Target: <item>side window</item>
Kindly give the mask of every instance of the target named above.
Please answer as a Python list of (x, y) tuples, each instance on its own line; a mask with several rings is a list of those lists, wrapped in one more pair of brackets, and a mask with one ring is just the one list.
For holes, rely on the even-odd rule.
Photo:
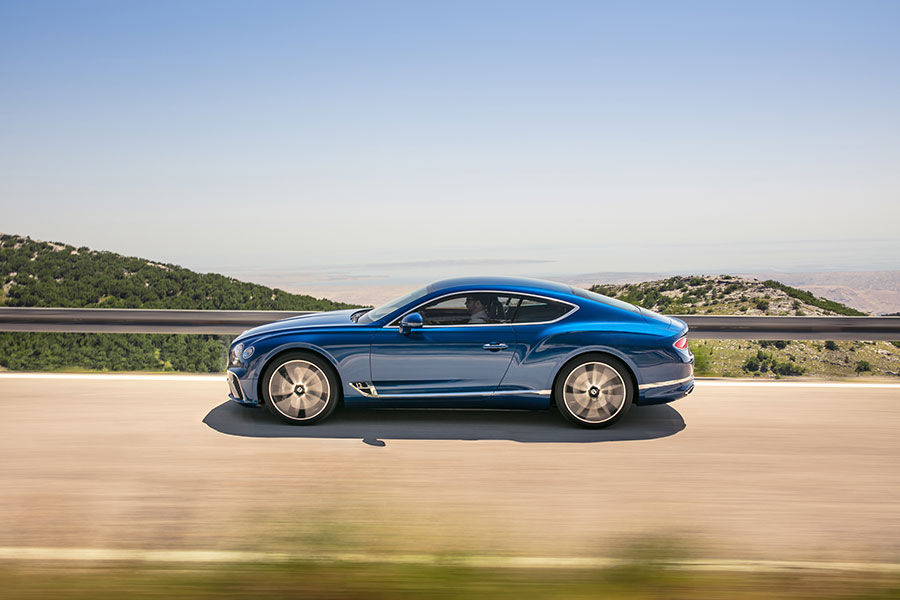
[(424, 326), (483, 324), (497, 324), (511, 322), (507, 312), (511, 310), (511, 304), (517, 303), (519, 299), (493, 293), (474, 292), (466, 294), (460, 294), (438, 300), (418, 309), (423, 318)]
[(535, 323), (552, 321), (561, 317), (572, 310), (573, 306), (568, 304), (541, 298), (523, 297), (513, 317), (512, 323)]

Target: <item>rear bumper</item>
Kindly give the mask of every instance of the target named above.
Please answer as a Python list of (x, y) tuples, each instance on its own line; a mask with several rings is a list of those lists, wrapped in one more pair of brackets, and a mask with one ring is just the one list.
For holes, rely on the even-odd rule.
[(636, 404), (641, 406), (646, 405), (659, 404), (674, 401), (689, 395), (693, 391), (694, 385), (693, 369), (691, 364), (691, 371), (689, 375), (680, 379), (644, 384), (640, 386)]

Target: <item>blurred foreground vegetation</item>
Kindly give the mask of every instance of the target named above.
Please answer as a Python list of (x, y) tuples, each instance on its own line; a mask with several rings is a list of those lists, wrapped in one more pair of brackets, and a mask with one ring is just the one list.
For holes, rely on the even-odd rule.
[(0, 588), (4, 599), (69, 598), (98, 600), (127, 598), (134, 600), (155, 598), (405, 598), (415, 596), (442, 599), (484, 598), (498, 599), (547, 598), (694, 599), (701, 598), (757, 599), (864, 599), (900, 598), (900, 574), (879, 574), (818, 571), (766, 573), (674, 570), (652, 562), (635, 562), (613, 567), (594, 569), (518, 568), (484, 568), (453, 565), (403, 565), (391, 564), (298, 562), (203, 565), (93, 564), (74, 566), (8, 562), (0, 567)]

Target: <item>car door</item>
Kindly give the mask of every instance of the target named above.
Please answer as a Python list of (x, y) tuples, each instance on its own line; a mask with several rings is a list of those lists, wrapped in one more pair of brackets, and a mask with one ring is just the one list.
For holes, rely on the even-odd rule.
[(498, 386), (510, 364), (516, 345), (515, 334), (506, 317), (505, 304), (510, 296), (491, 292), (468, 292), (438, 298), (410, 312), (419, 312), (423, 318), (423, 326), (406, 331), (399, 329), (400, 318), (374, 334), (370, 352), (370, 365), (373, 384), (379, 397), (401, 396), (418, 397), (436, 397), (460, 395), (490, 395)]
[(507, 311), (507, 318), (512, 324), (517, 342), (517, 359), (513, 361), (497, 391), (504, 394), (520, 392), (549, 398), (550, 392), (547, 385), (558, 366), (558, 354), (570, 351), (572, 347), (556, 343), (548, 344), (547, 339), (548, 334), (561, 332), (552, 325), (567, 317), (578, 309), (577, 305), (562, 300), (539, 296), (520, 294), (512, 299), (510, 303), (511, 309)]

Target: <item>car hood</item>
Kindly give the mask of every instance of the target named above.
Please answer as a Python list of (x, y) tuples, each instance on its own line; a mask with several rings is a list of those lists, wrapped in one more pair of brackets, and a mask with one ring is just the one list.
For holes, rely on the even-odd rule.
[(233, 341), (238, 341), (243, 339), (260, 335), (281, 332), (339, 325), (349, 325), (353, 323), (350, 319), (351, 315), (361, 309), (345, 309), (347, 310), (330, 311), (292, 317), (252, 328), (245, 331)]

